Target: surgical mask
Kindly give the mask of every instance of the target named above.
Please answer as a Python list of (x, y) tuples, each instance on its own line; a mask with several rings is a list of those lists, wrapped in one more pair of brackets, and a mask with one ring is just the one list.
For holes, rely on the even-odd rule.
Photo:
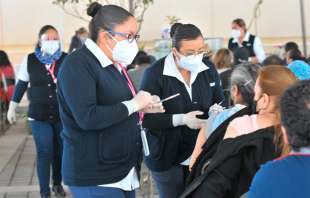
[(59, 40), (43, 40), (45, 41), (41, 41), (41, 50), (42, 52), (47, 54), (52, 55), (60, 48), (60, 44)]
[(179, 54), (180, 58), (178, 62), (179, 66), (183, 69), (187, 70), (191, 72), (196, 72), (201, 64), (202, 64), (203, 54), (194, 55), (186, 56)]
[(112, 56), (114, 61), (120, 64), (125, 67), (132, 63), (138, 52), (139, 51), (138, 46), (135, 40), (131, 42), (130, 43), (127, 39), (120, 41), (118, 41), (112, 37), (116, 44), (112, 50), (109, 48), (112, 52)]
[(79, 38), (82, 44), (86, 44), (85, 43), (87, 39), (87, 37), (81, 37)]
[(231, 36), (236, 39), (238, 39), (241, 35), (241, 31), (236, 29), (232, 29)]

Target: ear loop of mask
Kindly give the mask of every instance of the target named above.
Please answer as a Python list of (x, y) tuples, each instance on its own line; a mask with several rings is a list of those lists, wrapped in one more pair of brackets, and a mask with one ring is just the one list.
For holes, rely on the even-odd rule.
[[(112, 34), (107, 31), (104, 32), (107, 32), (114, 42), (117, 44), (119, 41), (118, 41), (114, 38)], [(106, 47), (111, 51), (109, 52), (113, 53), (113, 50), (110, 48), (111, 47), (106, 44)]]

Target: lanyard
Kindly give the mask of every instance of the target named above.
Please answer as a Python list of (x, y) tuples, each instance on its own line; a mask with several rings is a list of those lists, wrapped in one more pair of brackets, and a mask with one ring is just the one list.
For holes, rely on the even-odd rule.
[[(129, 76), (128, 72), (127, 71), (121, 64), (118, 64), (121, 69), (121, 70), (125, 77), (127, 81), (127, 84), (133, 96), (136, 96), (137, 94), (137, 92), (130, 77)], [(144, 114), (143, 112), (139, 112), (139, 123), (142, 127), (142, 123), (144, 118)]]
[(46, 68), (51, 76), (55, 84), (57, 81), (57, 79), (54, 73), (55, 68), (56, 66), (56, 62), (53, 63), (53, 64), (48, 67), (46, 64)]

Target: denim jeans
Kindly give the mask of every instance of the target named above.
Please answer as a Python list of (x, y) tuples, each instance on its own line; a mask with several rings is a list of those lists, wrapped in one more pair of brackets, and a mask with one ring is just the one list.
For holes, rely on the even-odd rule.
[(62, 141), (60, 135), (62, 128), (62, 124), (59, 122), (55, 123), (51, 123), (43, 121), (31, 120), (30, 125), (35, 143), (37, 155), (37, 173), (39, 181), (40, 187), (40, 192), (41, 196), (46, 196), (50, 194), (50, 186), (49, 188), (50, 180), (50, 168), (52, 165), (52, 171), (53, 185), (61, 185), (62, 178), (61, 173), (62, 146)]
[(189, 171), (188, 166), (177, 165), (172, 167), (169, 170), (160, 172), (151, 171), (152, 177), (154, 179), (156, 187), (158, 191), (159, 195), (160, 198), (177, 198), (181, 195), (185, 188), (185, 180), (189, 173)]
[(109, 187), (91, 186), (84, 187), (70, 186), (69, 188), (74, 198), (135, 198), (135, 191), (123, 191), (122, 189)]

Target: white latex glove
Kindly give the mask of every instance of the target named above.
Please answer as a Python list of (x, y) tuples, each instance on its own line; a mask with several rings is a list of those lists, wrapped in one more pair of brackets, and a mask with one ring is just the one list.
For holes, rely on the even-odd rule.
[(19, 104), (13, 101), (11, 101), (9, 105), (9, 108), (7, 114), (7, 118), (10, 124), (12, 124), (16, 122), (16, 109), (18, 105)]
[(203, 112), (199, 111), (193, 111), (183, 115), (183, 119), (182, 120), (183, 124), (184, 124), (190, 128), (193, 129), (199, 129), (203, 127), (205, 125), (206, 121), (207, 120), (197, 118), (196, 116), (199, 115), (203, 115)]
[(155, 95), (152, 95), (152, 103), (142, 110), (145, 113), (161, 113), (165, 112), (164, 108), (161, 102), (160, 103), (160, 99), (159, 96)]
[(141, 110), (147, 107), (153, 103), (153, 99), (150, 93), (145, 91), (139, 91), (137, 94), (131, 101), (134, 105), (134, 112), (140, 111)]

